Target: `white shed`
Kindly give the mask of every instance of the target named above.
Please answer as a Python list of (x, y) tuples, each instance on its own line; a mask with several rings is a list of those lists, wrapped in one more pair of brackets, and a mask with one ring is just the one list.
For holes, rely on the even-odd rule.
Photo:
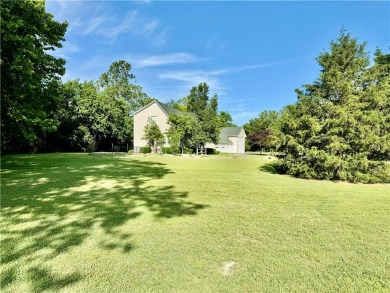
[(223, 127), (221, 130), (219, 139), (218, 144), (208, 143), (206, 145), (207, 148), (213, 148), (220, 152), (233, 153), (245, 153), (245, 142), (246, 134), (243, 127)]

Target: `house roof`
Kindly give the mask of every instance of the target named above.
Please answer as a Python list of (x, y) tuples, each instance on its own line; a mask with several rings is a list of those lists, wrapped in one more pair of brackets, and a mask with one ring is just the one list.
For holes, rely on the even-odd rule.
[(162, 103), (156, 100), (155, 100), (158, 105), (162, 108), (167, 115), (168, 116), (172, 114), (179, 115), (183, 115), (183, 112), (177, 109)]
[(221, 130), (220, 135), (219, 144), (232, 144), (232, 142), (227, 138), (230, 137), (238, 137), (243, 128), (241, 127), (223, 127)]
[(148, 104), (140, 109), (134, 112), (132, 115), (133, 116), (138, 113), (140, 112), (154, 103), (155, 103), (161, 108), (164, 113), (168, 116), (172, 114), (181, 115), (183, 115), (183, 112), (172, 107), (162, 103), (157, 100), (154, 100)]

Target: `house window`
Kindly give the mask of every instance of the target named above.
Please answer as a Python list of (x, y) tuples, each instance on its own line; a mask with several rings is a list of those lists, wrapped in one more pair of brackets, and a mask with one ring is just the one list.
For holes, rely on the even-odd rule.
[(150, 116), (150, 120), (156, 122), (157, 122), (157, 116)]

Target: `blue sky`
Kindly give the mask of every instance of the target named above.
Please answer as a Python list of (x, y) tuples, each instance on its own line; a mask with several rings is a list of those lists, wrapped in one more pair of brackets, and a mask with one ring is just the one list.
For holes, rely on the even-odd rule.
[(147, 94), (163, 102), (187, 96), (191, 87), (206, 81), (210, 87), (210, 96), (217, 93), (220, 111), (228, 111), (236, 124), (241, 125), (265, 110), (280, 110), (284, 105), (296, 102), (295, 89), (312, 82), (318, 77), (319, 69), (315, 59), (320, 53), (329, 48), (329, 42), (338, 37), (341, 28), (345, 29), (361, 42), (366, 41), (368, 51), (373, 52), (378, 47), (388, 54), (390, 43), (390, 2), (320, 2), (210, 1), (55, 1), (48, 0), (46, 6), (58, 21), (66, 20), (69, 24), (64, 47), (53, 54), (67, 59), (65, 80), (73, 79), (88, 80), (97, 79), (114, 61), (125, 60), (130, 63), (138, 85), (142, 86)]

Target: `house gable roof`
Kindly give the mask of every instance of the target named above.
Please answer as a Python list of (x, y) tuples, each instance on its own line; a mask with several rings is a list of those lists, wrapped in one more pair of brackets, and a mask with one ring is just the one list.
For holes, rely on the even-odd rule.
[[(222, 127), (220, 134), (220, 138), (218, 144), (232, 144), (228, 137), (238, 137), (243, 129), (242, 127)], [(245, 136), (245, 131), (244, 134)]]
[(157, 104), (166, 115), (167, 117), (172, 114), (181, 115), (179, 116), (183, 115), (183, 112), (172, 107), (162, 103), (157, 100), (155, 100), (138, 110), (133, 113), (132, 116), (136, 115), (137, 114), (147, 108), (151, 105), (155, 103)]
[(155, 100), (156, 102), (163, 110), (167, 115), (168, 116), (172, 114), (179, 115), (183, 115), (183, 112), (172, 107), (162, 103), (156, 100)]

